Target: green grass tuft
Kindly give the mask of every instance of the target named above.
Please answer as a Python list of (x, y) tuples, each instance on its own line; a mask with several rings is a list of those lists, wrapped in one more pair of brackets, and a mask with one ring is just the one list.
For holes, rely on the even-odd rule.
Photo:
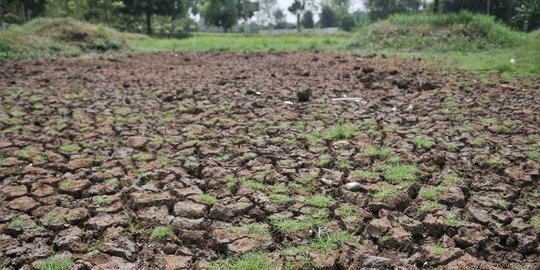
[(66, 257), (58, 255), (56, 255), (45, 259), (39, 260), (34, 263), (35, 267), (40, 270), (63, 270), (67, 269), (73, 265), (74, 263), (72, 258), (70, 257)]
[(271, 270), (276, 269), (276, 262), (271, 259), (265, 252), (260, 251), (258, 252), (254, 252), (244, 253), (244, 254), (215, 261), (211, 263), (208, 269), (211, 270)]

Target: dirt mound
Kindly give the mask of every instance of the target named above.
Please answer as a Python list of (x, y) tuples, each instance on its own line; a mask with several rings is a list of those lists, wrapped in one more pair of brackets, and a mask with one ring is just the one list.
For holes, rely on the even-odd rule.
[(510, 48), (521, 46), (532, 41), (526, 34), (517, 32), (498, 22), (492, 17), (466, 12), (462, 12), (458, 14), (448, 14), (432, 15), (428, 14), (414, 15), (395, 15), (386, 20), (381, 21), (368, 26), (361, 30), (351, 46), (355, 48), (376, 50), (387, 49), (406, 52), (473, 52), (493, 49)]
[(69, 18), (39, 18), (21, 26), (13, 25), (7, 30), (0, 32), (0, 57), (14, 59), (57, 56), (76, 56), (84, 53), (93, 52), (98, 52), (115, 51), (127, 48), (126, 41), (127, 35), (118, 32), (110, 28), (82, 22)]
[(160, 53), (110, 58), (82, 59), (60, 59), (53, 61), (0, 62), (0, 206), (0, 261), (3, 269), (28, 269), (33, 266), (56, 265), (56, 269), (156, 269), (539, 269), (540, 201), (540, 90), (537, 82), (511, 84), (494, 75), (481, 82), (473, 74), (445, 69), (425, 69), (423, 61), (309, 52), (234, 53), (217, 52), (209, 53)]

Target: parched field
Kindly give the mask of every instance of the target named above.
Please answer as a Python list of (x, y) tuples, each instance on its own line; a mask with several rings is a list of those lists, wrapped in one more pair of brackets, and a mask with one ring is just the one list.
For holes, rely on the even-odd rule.
[[(320, 52), (210, 53), (157, 53), (108, 58), (33, 61), (0, 63), (0, 263), (2, 269), (185, 269), (540, 269), (540, 82), (507, 82), (494, 75), (480, 79), (466, 72), (424, 67), (424, 61), (332, 54)], [(299, 102), (298, 93), (308, 90), (313, 91), (308, 102)]]

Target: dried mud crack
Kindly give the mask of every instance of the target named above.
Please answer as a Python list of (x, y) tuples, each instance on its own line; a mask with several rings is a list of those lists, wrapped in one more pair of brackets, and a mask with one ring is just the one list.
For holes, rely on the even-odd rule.
[(221, 269), (244, 263), (279, 269), (515, 269), (540, 269), (540, 88), (534, 82), (506, 82), (494, 75), (483, 80), (466, 72), (424, 67), (423, 61), (309, 52), (283, 53), (211, 53), (160, 53), (111, 58), (15, 62), (0, 62), (0, 266), (4, 269), (44, 269), (45, 263), (55, 263), (76, 269)]

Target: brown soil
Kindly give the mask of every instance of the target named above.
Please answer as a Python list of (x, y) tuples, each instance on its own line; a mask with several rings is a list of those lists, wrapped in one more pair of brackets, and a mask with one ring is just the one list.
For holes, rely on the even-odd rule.
[[(508, 83), (494, 75), (482, 82), (471, 73), (424, 67), (423, 61), (309, 52), (285, 53), (160, 53), (111, 58), (79, 59), (0, 63), (0, 266), (6, 269), (31, 269), (32, 262), (60, 253), (73, 256), (76, 269), (203, 269), (215, 259), (263, 249), (278, 267), (340, 269), (497, 269), (521, 267), (540, 269), (540, 162), (538, 158), (540, 135), (540, 88), (533, 82)], [(337, 231), (353, 231), (355, 240), (333, 246), (325, 252), (312, 248), (293, 256), (283, 250), (293, 247), (308, 247), (318, 236)], [(271, 219), (277, 213), (296, 221), (321, 215), (324, 223), (295, 231), (281, 231)], [(417, 166), (416, 181), (395, 182), (382, 165), (399, 163)], [(325, 135), (337, 123), (354, 126), (358, 132), (350, 138), (332, 139)], [(398, 191), (385, 199), (373, 195), (389, 182)], [(152, 234), (155, 227), (168, 225), (174, 233), (161, 239)], [(252, 223), (269, 229), (256, 236), (241, 228)], [(332, 196), (332, 201), (318, 207), (309, 200), (312, 196)], [(387, 148), (391, 155), (373, 156), (368, 153), (373, 146)], [(423, 148), (416, 142), (422, 137), (433, 143)], [(214, 194), (218, 202), (207, 201), (200, 194)], [(347, 217), (344, 204), (353, 209)], [(346, 96), (360, 99), (332, 100)], [(357, 170), (372, 172), (368, 177)]]

